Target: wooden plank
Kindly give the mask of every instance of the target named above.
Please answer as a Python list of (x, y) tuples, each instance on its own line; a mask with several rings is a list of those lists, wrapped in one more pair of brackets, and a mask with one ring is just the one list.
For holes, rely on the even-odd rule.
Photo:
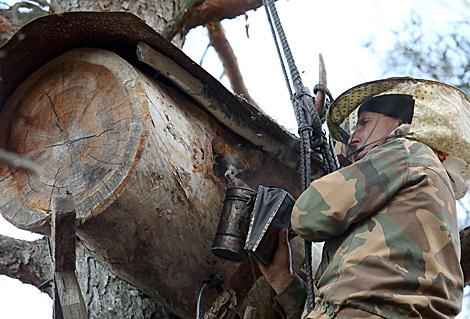
[[(212, 88), (190, 73), (176, 62), (162, 53), (154, 49), (144, 42), (139, 42), (136, 52), (139, 60), (151, 67), (160, 74), (175, 84), (175, 85), (192, 98), (204, 109), (232, 131), (255, 145), (272, 154), (280, 161), (291, 167), (297, 167), (298, 161), (292, 161), (291, 153), (292, 149), (287, 152), (286, 145), (273, 135), (273, 129), (267, 125), (267, 122), (263, 122), (262, 118), (269, 118), (261, 110), (250, 104), (251, 111), (242, 107), (235, 109), (218, 96)], [(295, 145), (291, 144), (288, 148)]]
[[(87, 319), (88, 317), (83, 297), (81, 293), (78, 281), (74, 271), (67, 271), (63, 272), (55, 272), (54, 277), (55, 288), (59, 297), (60, 302), (60, 306), (62, 313), (62, 317), (58, 316), (53, 318), (57, 319), (61, 318), (66, 319)], [(56, 307), (53, 308), (56, 310)]]
[[(319, 54), (319, 84), (326, 86), (327, 86), (327, 76), (326, 69), (322, 55), (323, 54)], [(315, 97), (315, 105), (320, 115), (324, 112), (325, 101), (326, 97), (324, 93), (322, 91), (318, 91)]]
[(64, 319), (62, 311), (62, 309), (59, 296), (58, 293), (58, 291), (54, 283), (53, 288), (53, 318), (56, 319)]
[(51, 231), (54, 278), (54, 319), (84, 319), (88, 318), (86, 309), (75, 272), (76, 262), (76, 233), (74, 201), (71, 195), (68, 194), (64, 196), (54, 196), (52, 203), (52, 227)]

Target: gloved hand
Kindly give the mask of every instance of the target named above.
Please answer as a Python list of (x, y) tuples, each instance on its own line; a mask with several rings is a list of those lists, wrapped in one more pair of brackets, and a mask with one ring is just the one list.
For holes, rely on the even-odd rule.
[(292, 281), (294, 277), (292, 269), (292, 256), (290, 247), (288, 239), (288, 233), (287, 229), (281, 229), (278, 234), (279, 237), (277, 250), (274, 255), (272, 263), (270, 265), (266, 266), (257, 261), (260, 270), (270, 286), (273, 288), (278, 295), (282, 293), (289, 285)]

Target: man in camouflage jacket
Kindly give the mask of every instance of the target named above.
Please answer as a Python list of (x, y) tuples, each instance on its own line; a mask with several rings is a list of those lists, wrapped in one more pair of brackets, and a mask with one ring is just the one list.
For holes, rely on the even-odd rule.
[(287, 318), (404, 318), (452, 318), (460, 312), (463, 292), (463, 277), (460, 265), (460, 247), (454, 195), (449, 178), (440, 161), (432, 149), (424, 144), (398, 136), (396, 129), (400, 124), (411, 121), (414, 102), (405, 102), (412, 97), (408, 96), (399, 103), (410, 103), (411, 115), (404, 116), (393, 111), (383, 112), (384, 105), (390, 97), (386, 97), (379, 103), (372, 98), (368, 107), (359, 108), (359, 119), (355, 130), (349, 141), (356, 154), (355, 162), (348, 166), (312, 182), (309, 188), (298, 198), (292, 213), (292, 228), (304, 239), (315, 242), (325, 241), (321, 263), (314, 279), (315, 306), (313, 312), (301, 314), (305, 303), (306, 285), (299, 276), (292, 273), (286, 231), (280, 233), (279, 247), (272, 264), (267, 267), (260, 266), (262, 272), (277, 294), (276, 300)]

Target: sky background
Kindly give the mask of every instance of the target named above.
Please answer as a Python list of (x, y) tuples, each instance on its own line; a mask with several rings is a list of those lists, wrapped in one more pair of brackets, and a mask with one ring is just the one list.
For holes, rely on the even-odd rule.
[[(427, 32), (446, 29), (453, 21), (461, 20), (469, 12), (463, 12), (462, 1), (418, 0), (412, 1), (398, 0), (392, 1), (364, 0), (360, 1), (334, 0), (323, 1), (303, 0), (278, 0), (277, 6), (298, 67), (301, 72), (305, 84), (311, 89), (318, 82), (318, 53), (323, 54), (328, 75), (328, 86), (334, 97), (351, 87), (360, 83), (378, 79), (384, 76), (383, 60), (387, 51), (391, 48), (395, 38), (394, 31), (400, 30), (413, 11), (420, 13), (423, 19), (423, 29)], [(244, 16), (223, 22), (226, 34), (237, 56), (240, 68), (250, 94), (263, 110), (276, 121), (292, 132), (296, 132), (296, 123), (265, 14), (263, 8), (249, 12), (247, 22)], [(0, 318), (27, 318), (48, 319), (52, 318), (52, 300), (45, 294), (41, 293), (34, 287), (0, 275)], [(209, 42), (205, 28), (200, 27), (193, 30), (188, 34), (183, 51), (198, 63), (201, 58)], [(209, 49), (201, 65), (216, 78), (220, 79), (223, 69), (214, 50)], [(20, 239), (33, 240), (41, 236), (16, 229), (0, 217), (0, 233)], [(458, 318), (467, 318), (470, 306), (466, 300), (464, 306), (465, 312)], [(374, 52), (364, 47), (367, 42), (372, 42)], [(227, 78), (221, 77), (221, 82), (230, 88)], [(248, 22), (249, 38), (245, 32)], [(404, 76), (408, 74), (392, 74), (398, 76)], [(12, 4), (16, 1), (5, 1)]]

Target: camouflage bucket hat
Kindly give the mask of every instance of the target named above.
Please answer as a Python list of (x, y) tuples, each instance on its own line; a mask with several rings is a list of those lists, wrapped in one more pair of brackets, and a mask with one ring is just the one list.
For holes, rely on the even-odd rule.
[(429, 80), (415, 79), (407, 77), (397, 77), (364, 83), (354, 87), (341, 94), (331, 105), (327, 119), (329, 130), (334, 139), (345, 143), (349, 137), (350, 129), (354, 127), (357, 117), (357, 109), (364, 101), (371, 97), (387, 94), (411, 94), (415, 100), (414, 114), (407, 138), (421, 142), (440, 152), (462, 160), (465, 164), (460, 166), (460, 173), (467, 182), (470, 180), (470, 98), (462, 91), (448, 84)]

